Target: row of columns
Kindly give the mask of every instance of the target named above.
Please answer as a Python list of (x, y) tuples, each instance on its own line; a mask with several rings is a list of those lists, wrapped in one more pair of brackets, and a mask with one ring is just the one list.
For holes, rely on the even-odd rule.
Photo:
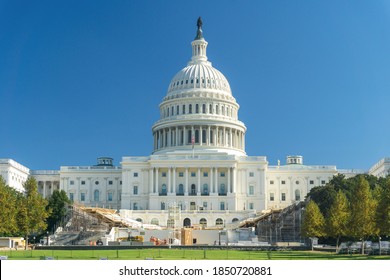
[(42, 189), (42, 194), (43, 198), (47, 198), (52, 195), (55, 189), (56, 186), (58, 190), (59, 189), (60, 183), (59, 181), (38, 181), (38, 186), (40, 187), (41, 185)]
[[(201, 178), (202, 172), (208, 172), (209, 181), (207, 182), (209, 189), (209, 195), (217, 195), (219, 191), (220, 185), (226, 182), (219, 179), (220, 172), (228, 171), (225, 175), (227, 178), (227, 186), (225, 185), (225, 194), (236, 193), (236, 185), (237, 171), (235, 167), (231, 167), (227, 168), (225, 167), (223, 168), (206, 168), (208, 169), (197, 168), (196, 172), (197, 174), (196, 195), (202, 195), (202, 187), (203, 187)], [(177, 184), (178, 172), (178, 168), (159, 168), (157, 167), (149, 169), (149, 181), (150, 183), (149, 188), (150, 194), (158, 195), (160, 190), (163, 183), (159, 181), (160, 174), (163, 172), (167, 172), (167, 195), (176, 195), (179, 185)], [(184, 168), (184, 181), (179, 184), (183, 183), (183, 187), (184, 196), (188, 196), (191, 192), (191, 186), (194, 182), (189, 183), (190, 179), (189, 176), (190, 168)]]
[(245, 136), (243, 131), (227, 127), (209, 126), (178, 126), (161, 129), (154, 132), (154, 150), (169, 147), (192, 145), (192, 137), (194, 137), (195, 143), (201, 146), (205, 145), (208, 146), (215, 146), (235, 148), (245, 150)]

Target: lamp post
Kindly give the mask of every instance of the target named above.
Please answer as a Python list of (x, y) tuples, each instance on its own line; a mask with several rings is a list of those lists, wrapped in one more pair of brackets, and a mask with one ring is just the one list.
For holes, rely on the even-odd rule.
[(47, 236), (47, 246), (49, 246), (49, 232), (48, 231), (46, 232)]

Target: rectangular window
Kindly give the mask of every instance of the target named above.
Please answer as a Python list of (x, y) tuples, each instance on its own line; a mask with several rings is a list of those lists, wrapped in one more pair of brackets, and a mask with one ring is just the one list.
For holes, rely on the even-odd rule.
[(204, 172), (203, 175), (204, 177), (208, 177), (208, 172)]
[(249, 175), (249, 177), (254, 177), (254, 172), (250, 172)]
[(312, 180), (310, 180), (310, 184), (312, 184), (313, 186), (314, 182), (313, 180)]
[(69, 196), (70, 201), (73, 202), (74, 200), (74, 193), (70, 193)]
[(74, 185), (74, 181), (72, 179), (70, 182), (70, 185)]
[(138, 195), (138, 186), (134, 186), (133, 189), (133, 193), (134, 195)]
[(113, 199), (113, 194), (114, 193), (110, 192), (108, 194), (108, 201), (110, 201), (110, 203)]
[(196, 173), (195, 172), (191, 172), (191, 177), (196, 177)]
[(286, 182), (283, 180), (281, 182), (282, 185), (285, 185)]
[(252, 210), (254, 209), (254, 203), (249, 203), (249, 209)]
[(281, 199), (282, 201), (286, 201), (286, 194), (284, 193), (281, 194)]
[(271, 179), (270, 184), (273, 185), (274, 183), (273, 179), (272, 181)]
[(166, 175), (166, 172), (162, 172), (162, 177), (166, 177), (167, 173)]
[(183, 172), (179, 172), (179, 177), (184, 177), (184, 173)]
[(220, 172), (220, 176), (222, 177), (225, 177), (225, 172)]
[(83, 203), (85, 200), (85, 193), (81, 193), (80, 201), (81, 200)]
[(120, 185), (122, 185), (122, 181), (120, 181)]
[(208, 204), (207, 202), (203, 202), (203, 210), (207, 210)]
[(138, 173), (136, 171), (133, 175), (133, 177), (138, 177)]
[(81, 181), (81, 185), (85, 185), (85, 181)]
[(225, 202), (220, 202), (220, 210), (225, 210)]
[(274, 193), (270, 193), (270, 201), (274, 201)]
[(254, 195), (254, 186), (249, 186), (249, 195)]
[(326, 184), (326, 182), (327, 181), (323, 180), (321, 182), (322, 185)]
[(109, 182), (109, 185), (113, 185), (113, 181), (111, 179)]
[(138, 203), (133, 203), (133, 210), (138, 210)]

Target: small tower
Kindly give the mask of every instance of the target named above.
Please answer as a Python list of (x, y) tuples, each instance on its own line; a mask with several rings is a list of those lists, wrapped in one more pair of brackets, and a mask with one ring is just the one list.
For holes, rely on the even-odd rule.
[(97, 166), (113, 166), (113, 158), (107, 157), (101, 157), (97, 158)]

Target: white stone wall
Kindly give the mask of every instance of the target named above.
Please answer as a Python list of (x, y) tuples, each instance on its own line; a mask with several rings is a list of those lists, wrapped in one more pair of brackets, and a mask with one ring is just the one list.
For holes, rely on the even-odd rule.
[(6, 184), (18, 191), (23, 193), (24, 189), (24, 186), (23, 186), (27, 179), (29, 175), (30, 171), (28, 168), (15, 161), (11, 159), (0, 159), (0, 174), (3, 178), (5, 180)]

